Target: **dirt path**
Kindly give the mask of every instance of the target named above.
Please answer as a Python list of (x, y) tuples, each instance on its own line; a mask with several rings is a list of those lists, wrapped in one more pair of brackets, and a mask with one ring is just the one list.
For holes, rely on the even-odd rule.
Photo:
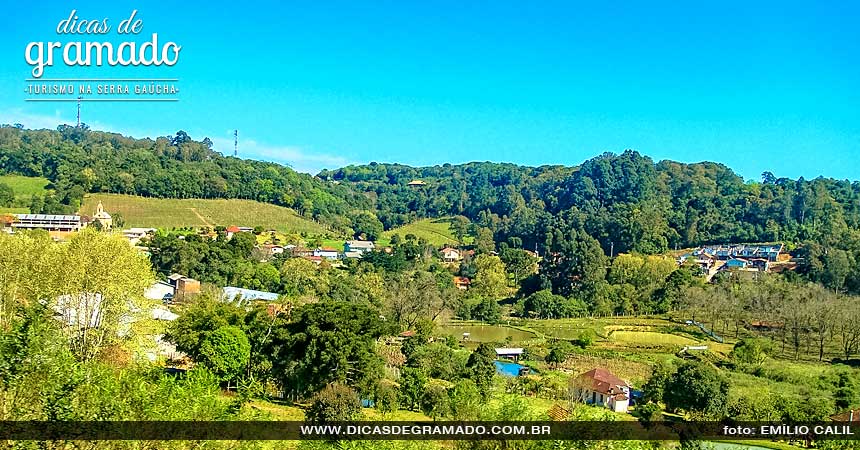
[(197, 210), (195, 207), (190, 207), (192, 208), (189, 208), (199, 219), (204, 225), (205, 226), (213, 230), (214, 226), (207, 221)]

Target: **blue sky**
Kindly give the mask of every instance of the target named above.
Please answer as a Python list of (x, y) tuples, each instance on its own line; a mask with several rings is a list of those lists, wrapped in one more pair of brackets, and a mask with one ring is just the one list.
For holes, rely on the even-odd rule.
[[(860, 10), (856, 2), (712, 2), (441, 2), (374, 1), (370, 2), (207, 2), (205, 9), (173, 2), (39, 2), (38, 7), (19, 7), (0, 28), (0, 123), (22, 122), (27, 127), (54, 127), (60, 122), (74, 123), (75, 103), (32, 103), (23, 91), (31, 69), (24, 59), (24, 49), (31, 41), (145, 41), (156, 31), (160, 42), (174, 41), (183, 47), (176, 67), (120, 68), (47, 67), (44, 77), (179, 77), (179, 103), (85, 103), (82, 119), (93, 127), (139, 136), (167, 135), (183, 128), (194, 138), (211, 137), (220, 151), (232, 152), (232, 129), (240, 129), (240, 156), (277, 161), (308, 171), (374, 161), (425, 165), (490, 160), (532, 165), (555, 164), (574, 165), (603, 152), (633, 148), (654, 158), (691, 162), (709, 160), (725, 163), (749, 179), (768, 169), (778, 176), (860, 178)], [(55, 27), (74, 7), (80, 18), (108, 19), (114, 27), (135, 8), (145, 25), (137, 37), (56, 35)]]

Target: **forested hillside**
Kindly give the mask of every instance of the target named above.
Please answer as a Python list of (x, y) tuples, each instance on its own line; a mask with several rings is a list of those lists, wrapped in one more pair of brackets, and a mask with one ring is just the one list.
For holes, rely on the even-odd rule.
[(181, 130), (171, 137), (137, 139), (65, 125), (55, 130), (27, 130), (5, 125), (0, 130), (0, 173), (49, 178), (53, 194), (34, 196), (27, 207), (36, 212), (76, 211), (85, 192), (105, 192), (169, 198), (245, 198), (291, 207), (303, 215), (316, 218), (345, 235), (378, 236), (381, 231), (422, 219), (455, 216), (455, 222), (494, 242), (513, 242), (541, 253), (569, 251), (573, 241), (585, 249), (597, 244), (593, 253), (612, 256), (625, 252), (652, 254), (699, 244), (784, 241), (802, 257), (800, 272), (836, 290), (860, 291), (860, 182), (824, 178), (791, 180), (765, 172), (760, 181), (745, 181), (726, 166), (708, 162), (692, 164), (653, 160), (634, 151), (600, 155), (576, 167), (553, 166), (525, 167), (512, 164), (474, 163), (416, 168), (398, 164), (372, 164), (322, 171), (316, 178), (277, 164), (227, 157), (213, 151), (209, 140), (195, 141)]
[(182, 130), (173, 136), (139, 139), (130, 138), (117, 134), (89, 130), (85, 127), (60, 126), (57, 130), (25, 130), (15, 127), (3, 126), (0, 130), (0, 174), (5, 173), (48, 178), (55, 194), (31, 199), (30, 212), (76, 212), (85, 192), (116, 193), (165, 198), (235, 198), (255, 200), (293, 208), (304, 215), (324, 219), (334, 224), (340, 223), (350, 210), (366, 206), (366, 197), (352, 194), (347, 188), (325, 183), (278, 164), (224, 156), (212, 150), (210, 140), (195, 141)]

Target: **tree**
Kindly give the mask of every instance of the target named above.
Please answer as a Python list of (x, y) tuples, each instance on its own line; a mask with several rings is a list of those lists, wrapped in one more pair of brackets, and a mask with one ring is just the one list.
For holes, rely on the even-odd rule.
[(458, 215), (451, 218), (450, 224), (450, 228), (452, 233), (455, 237), (460, 245), (464, 244), (465, 238), (468, 234), (470, 222), (469, 219), (461, 215)]
[(673, 373), (669, 368), (661, 364), (654, 368), (651, 375), (643, 388), (643, 402), (648, 403), (657, 403), (663, 401), (666, 386), (669, 382)]
[(759, 366), (765, 361), (768, 356), (773, 350), (773, 346), (771, 341), (767, 339), (747, 338), (739, 341), (735, 344), (731, 353), (730, 357), (737, 362), (744, 364)]
[(235, 326), (222, 326), (206, 336), (200, 347), (197, 362), (209, 370), (223, 381), (230, 381), (241, 375), (247, 364), (250, 357), (250, 345), (247, 337), (241, 329)]
[(495, 242), (493, 238), (493, 232), (489, 228), (483, 227), (477, 227), (475, 234), (475, 242), (476, 252), (480, 254), (489, 254), (495, 250)]
[(376, 340), (385, 334), (386, 329), (378, 311), (371, 306), (337, 301), (329, 301), (303, 305), (294, 312), (295, 319), (282, 329), (273, 332), (272, 349), (275, 353), (273, 371), (281, 375), (283, 383), (299, 392), (314, 392), (331, 383), (337, 382), (354, 387), (363, 394), (371, 395), (382, 371), (382, 360), (375, 350)]
[(473, 380), (466, 378), (458, 381), (448, 392), (450, 399), (449, 403), (450, 409), (450, 416), (452, 420), (474, 420), (478, 417), (483, 405), (483, 400), (477, 386)]
[(375, 399), (375, 406), (382, 414), (390, 414), (398, 409), (399, 401), (398, 391), (394, 384), (383, 379), (377, 386), (374, 401)]
[(306, 420), (315, 423), (341, 422), (353, 420), (360, 415), (361, 407), (361, 403), (358, 394), (350, 387), (337, 383), (333, 383), (326, 386), (312, 397), (310, 406), (305, 414)]
[(682, 409), (687, 411), (703, 413), (709, 416), (721, 418), (726, 409), (729, 385), (723, 376), (715, 368), (704, 363), (685, 363), (670, 377), (664, 391), (663, 399), (669, 409), (676, 410)]
[(427, 382), (426, 376), (421, 368), (410, 367), (406, 367), (401, 370), (400, 383), (401, 404), (408, 406), (408, 410), (413, 410), (420, 402), (425, 390), (425, 386)]
[(499, 257), (486, 254), (480, 254), (475, 259), (475, 263), (477, 270), (471, 289), (475, 295), (486, 297), (492, 299), (499, 299), (507, 296), (507, 278), (504, 265)]
[(469, 372), (469, 377), (473, 380), (484, 400), (488, 398), (496, 370), (494, 361), (495, 359), (495, 350), (488, 344), (482, 342), (470, 356), (467, 365)]
[(352, 216), (352, 227), (354, 231), (354, 237), (374, 241), (380, 237), (384, 229), (383, 225), (373, 213), (368, 211), (361, 211)]
[(569, 343), (565, 341), (557, 341), (552, 345), (548, 354), (546, 355), (545, 360), (548, 363), (553, 364), (556, 368), (567, 359), (568, 356), (571, 351), (571, 347)]
[(450, 414), (450, 405), (447, 391), (444, 386), (437, 383), (428, 383), (425, 387), (424, 392), (421, 398), (421, 409), (424, 414), (430, 417), (434, 420), (446, 416)]
[(87, 360), (94, 358), (104, 347), (123, 340), (120, 331), (124, 320), (131, 318), (141, 327), (150, 319), (147, 301), (140, 295), (154, 280), (148, 261), (120, 237), (87, 229), (72, 236), (66, 244), (51, 248), (51, 265), (41, 268), (43, 273), (30, 275), (50, 288), (48, 296), (50, 307), (57, 311), (67, 326), (63, 327), (73, 351), (80, 359)]

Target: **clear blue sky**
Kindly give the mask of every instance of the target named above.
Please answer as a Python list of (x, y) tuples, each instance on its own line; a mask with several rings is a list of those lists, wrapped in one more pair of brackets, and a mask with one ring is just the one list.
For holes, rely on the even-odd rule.
[[(662, 2), (420, 2), (354, 1), (337, 2), (209, 2), (202, 8), (170, 2), (73, 2), (80, 17), (109, 18), (113, 27), (135, 7), (145, 26), (138, 43), (157, 31), (161, 43), (171, 39), (182, 46), (179, 65), (171, 68), (47, 68), (45, 77), (118, 76), (178, 77), (179, 103), (85, 103), (83, 119), (94, 127), (139, 136), (167, 135), (184, 128), (193, 138), (211, 137), (220, 151), (232, 152), (232, 129), (240, 129), (240, 156), (285, 162), (305, 171), (371, 161), (424, 165), (488, 160), (528, 164), (577, 164), (599, 153), (633, 148), (654, 158), (689, 162), (709, 160), (725, 163), (749, 179), (768, 169), (777, 175), (860, 179), (860, 7), (856, 2)], [(54, 28), (72, 10), (67, 2), (40, 1), (37, 6), (20, 6), (0, 26), (0, 122), (39, 127), (74, 121), (75, 103), (25, 103), (24, 80), (31, 75), (23, 53), (29, 41), (104, 41), (100, 36), (56, 36)]]

